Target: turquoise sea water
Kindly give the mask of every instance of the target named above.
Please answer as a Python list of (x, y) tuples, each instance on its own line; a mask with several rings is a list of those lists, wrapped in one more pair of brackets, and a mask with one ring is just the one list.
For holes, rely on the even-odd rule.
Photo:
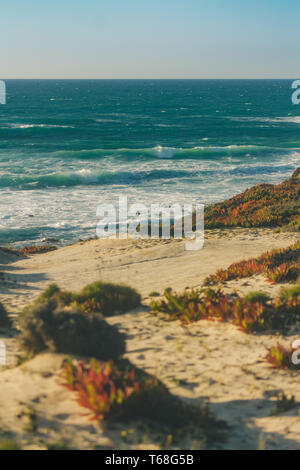
[(66, 242), (95, 235), (97, 205), (106, 202), (117, 202), (119, 195), (127, 195), (130, 203), (202, 203), (207, 204), (227, 198), (254, 184), (262, 182), (278, 183), (287, 176), (300, 164), (300, 107), (291, 103), (291, 80), (93, 80), (71, 81), (7, 80), (7, 104), (0, 107), (0, 245), (13, 242), (25, 243), (38, 242), (46, 238), (57, 238)]

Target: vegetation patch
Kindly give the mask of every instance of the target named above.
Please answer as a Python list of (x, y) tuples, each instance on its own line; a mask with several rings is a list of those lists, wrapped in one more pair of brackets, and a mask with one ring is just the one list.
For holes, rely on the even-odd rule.
[(33, 245), (31, 246), (27, 246), (23, 248), (16, 250), (19, 253), (26, 255), (39, 254), (57, 250), (57, 246), (47, 245), (39, 246)]
[(178, 319), (185, 323), (190, 323), (202, 320), (209, 320), (228, 321), (236, 325), (243, 331), (249, 333), (262, 332), (274, 330), (281, 331), (297, 323), (300, 319), (300, 295), (289, 296), (283, 291), (280, 297), (274, 300), (268, 300), (267, 296), (264, 296), (260, 293), (251, 293), (244, 297), (241, 297), (236, 294), (230, 295), (225, 294), (220, 289), (216, 290), (209, 288), (192, 291), (186, 291), (180, 295), (173, 293), (171, 289), (167, 289), (162, 300), (156, 301), (152, 301), (150, 305), (152, 312), (165, 314), (168, 319), (174, 320)]
[(91, 419), (102, 421), (128, 423), (142, 421), (154, 429), (158, 427), (160, 432), (172, 437), (174, 440), (189, 436), (209, 442), (224, 439), (224, 432), (227, 428), (224, 422), (214, 420), (207, 407), (198, 407), (186, 404), (178, 398), (170, 394), (167, 388), (156, 378), (138, 369), (125, 360), (114, 362), (98, 362), (93, 359), (88, 363), (67, 359), (64, 364), (62, 373), (63, 385), (69, 389), (77, 392), (77, 400), (80, 406), (87, 408), (91, 411)]
[(293, 397), (292, 395), (289, 399), (283, 392), (278, 398), (276, 402), (276, 407), (270, 414), (270, 416), (276, 416), (278, 415), (289, 411), (297, 406), (294, 395)]
[[(104, 316), (111, 316), (126, 312), (135, 308), (141, 303), (141, 296), (136, 290), (126, 286), (101, 282), (97, 282), (88, 285), (78, 293), (74, 293), (67, 291), (63, 291), (55, 284), (50, 285), (38, 298), (33, 305), (36, 306), (47, 301), (52, 305), (52, 309), (70, 307), (80, 311), (84, 314), (89, 314), (95, 312), (100, 313)], [(26, 315), (32, 306), (24, 308), (23, 315)]]
[(209, 229), (225, 227), (279, 227), (284, 230), (293, 231), (298, 231), (300, 227), (300, 202), (299, 198), (300, 188), (300, 168), (293, 173), (290, 178), (278, 185), (266, 184), (257, 185), (230, 199), (210, 206), (205, 209), (205, 227)]
[(270, 301), (270, 297), (266, 293), (254, 291), (249, 293), (244, 297), (244, 301), (246, 302), (253, 303), (260, 303), (265, 305), (266, 303)]
[(101, 360), (115, 359), (125, 352), (125, 343), (124, 336), (106, 322), (103, 317), (120, 313), (133, 309), (140, 303), (140, 296), (135, 290), (125, 286), (97, 282), (87, 286), (79, 294), (61, 290), (56, 284), (50, 285), (38, 298), (33, 304), (25, 308), (20, 317), (20, 323), (21, 333), (20, 338), (21, 344), (27, 355), (31, 357), (47, 349), (55, 352), (95, 357)]
[(115, 314), (127, 312), (139, 306), (141, 301), (141, 296), (136, 290), (130, 287), (121, 285), (100, 282), (96, 282), (85, 287), (79, 294), (75, 294), (73, 298), (74, 305), (78, 306), (83, 312), (100, 311), (105, 316), (115, 315)]
[(280, 299), (283, 301), (287, 302), (288, 301), (292, 301), (295, 299), (300, 298), (300, 283), (293, 286), (281, 289), (280, 295)]
[(81, 311), (72, 307), (64, 307), (58, 306), (50, 299), (45, 299), (44, 301), (40, 301), (26, 311), (26, 315), (22, 316), (20, 323), (21, 332), (19, 339), (22, 347), (28, 357), (32, 357), (45, 350), (49, 350), (53, 352), (97, 357), (98, 359), (105, 360), (116, 358), (125, 352), (125, 339), (123, 334), (119, 333), (117, 329), (107, 323), (100, 313), (91, 313), (88, 315), (83, 315)]
[(276, 345), (268, 349), (268, 353), (266, 357), (267, 362), (269, 362), (274, 368), (278, 368), (296, 370), (300, 370), (300, 365), (293, 364), (292, 359), (293, 354), (295, 351), (295, 349), (291, 348), (288, 349), (279, 343)]
[(286, 282), (297, 280), (300, 275), (300, 241), (297, 241), (296, 243), (285, 249), (276, 249), (266, 253), (258, 257), (231, 264), (227, 269), (220, 269), (213, 275), (206, 278), (204, 282), (205, 285), (214, 285), (218, 283), (252, 276), (258, 274), (263, 274), (271, 283)]

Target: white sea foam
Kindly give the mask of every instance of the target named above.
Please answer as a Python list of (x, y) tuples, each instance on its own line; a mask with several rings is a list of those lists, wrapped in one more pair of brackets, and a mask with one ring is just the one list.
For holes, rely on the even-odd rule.
[(45, 124), (30, 124), (12, 123), (14, 124), (10, 124), (3, 126), (0, 127), (3, 128), (22, 129), (41, 128), (51, 129), (54, 128), (74, 128), (74, 126), (67, 125)]
[(178, 150), (177, 148), (172, 148), (168, 147), (156, 146), (153, 153), (156, 157), (163, 158), (171, 158), (176, 154)]
[(262, 117), (231, 117), (233, 116), (226, 118), (233, 121), (242, 122), (252, 122), (273, 123), (291, 123), (300, 124), (300, 116), (296, 116), (278, 117), (274, 118)]
[(97, 184), (98, 182), (98, 178), (96, 174), (92, 173), (92, 171), (84, 168), (68, 175), (70, 179), (79, 180), (81, 183), (86, 184)]

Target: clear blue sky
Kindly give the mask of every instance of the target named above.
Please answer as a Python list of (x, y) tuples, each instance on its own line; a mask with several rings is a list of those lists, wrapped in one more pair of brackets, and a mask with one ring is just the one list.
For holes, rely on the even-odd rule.
[(12, 78), (300, 78), (300, 0), (50, 0), (0, 0), (0, 36), (1, 42), (0, 65), (0, 79)]

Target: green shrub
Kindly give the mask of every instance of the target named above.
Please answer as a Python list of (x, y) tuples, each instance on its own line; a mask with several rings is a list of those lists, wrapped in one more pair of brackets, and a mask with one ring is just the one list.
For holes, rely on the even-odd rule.
[(74, 296), (74, 301), (84, 305), (90, 302), (99, 306), (99, 310), (104, 316), (108, 316), (120, 313), (123, 313), (133, 309), (140, 305), (141, 297), (139, 293), (134, 289), (126, 286), (100, 282), (96, 282), (86, 286), (79, 294)]
[(256, 291), (248, 293), (244, 298), (244, 301), (247, 302), (252, 303), (256, 303), (258, 302), (265, 305), (270, 299), (269, 295), (265, 294), (267, 293), (259, 292), (254, 292)]
[(93, 356), (102, 360), (107, 360), (117, 358), (125, 352), (125, 340), (123, 334), (119, 333), (115, 327), (108, 325), (100, 313), (92, 313), (85, 315), (78, 309), (56, 306), (51, 299), (37, 304), (27, 310), (26, 315), (21, 318), (20, 325), (21, 330), (20, 339), (21, 345), (27, 355), (31, 357), (47, 349), (53, 352), (89, 356)]
[[(100, 313), (105, 316), (110, 316), (126, 312), (135, 308), (140, 304), (141, 296), (136, 290), (126, 286), (100, 282), (96, 282), (85, 287), (78, 293), (63, 291), (55, 284), (50, 285), (38, 298), (33, 305), (38, 305), (46, 301), (50, 303), (53, 309), (60, 307), (72, 307), (77, 310), (79, 310), (84, 314), (96, 312)], [(24, 309), (23, 315), (27, 313), (31, 306)]]
[(50, 284), (39, 296), (33, 303), (25, 307), (21, 313), (20, 318), (24, 317), (32, 311), (36, 307), (38, 307), (47, 303), (48, 308), (53, 311), (59, 307), (64, 308), (72, 303), (73, 294), (65, 291), (61, 291), (59, 287), (55, 284)]
[(297, 284), (297, 285), (287, 288), (281, 290), (280, 295), (281, 300), (285, 301), (295, 299), (300, 298), (300, 284)]
[(44, 300), (48, 300), (60, 292), (61, 292), (59, 287), (55, 284), (51, 284), (45, 290), (38, 298), (36, 303), (43, 302)]

